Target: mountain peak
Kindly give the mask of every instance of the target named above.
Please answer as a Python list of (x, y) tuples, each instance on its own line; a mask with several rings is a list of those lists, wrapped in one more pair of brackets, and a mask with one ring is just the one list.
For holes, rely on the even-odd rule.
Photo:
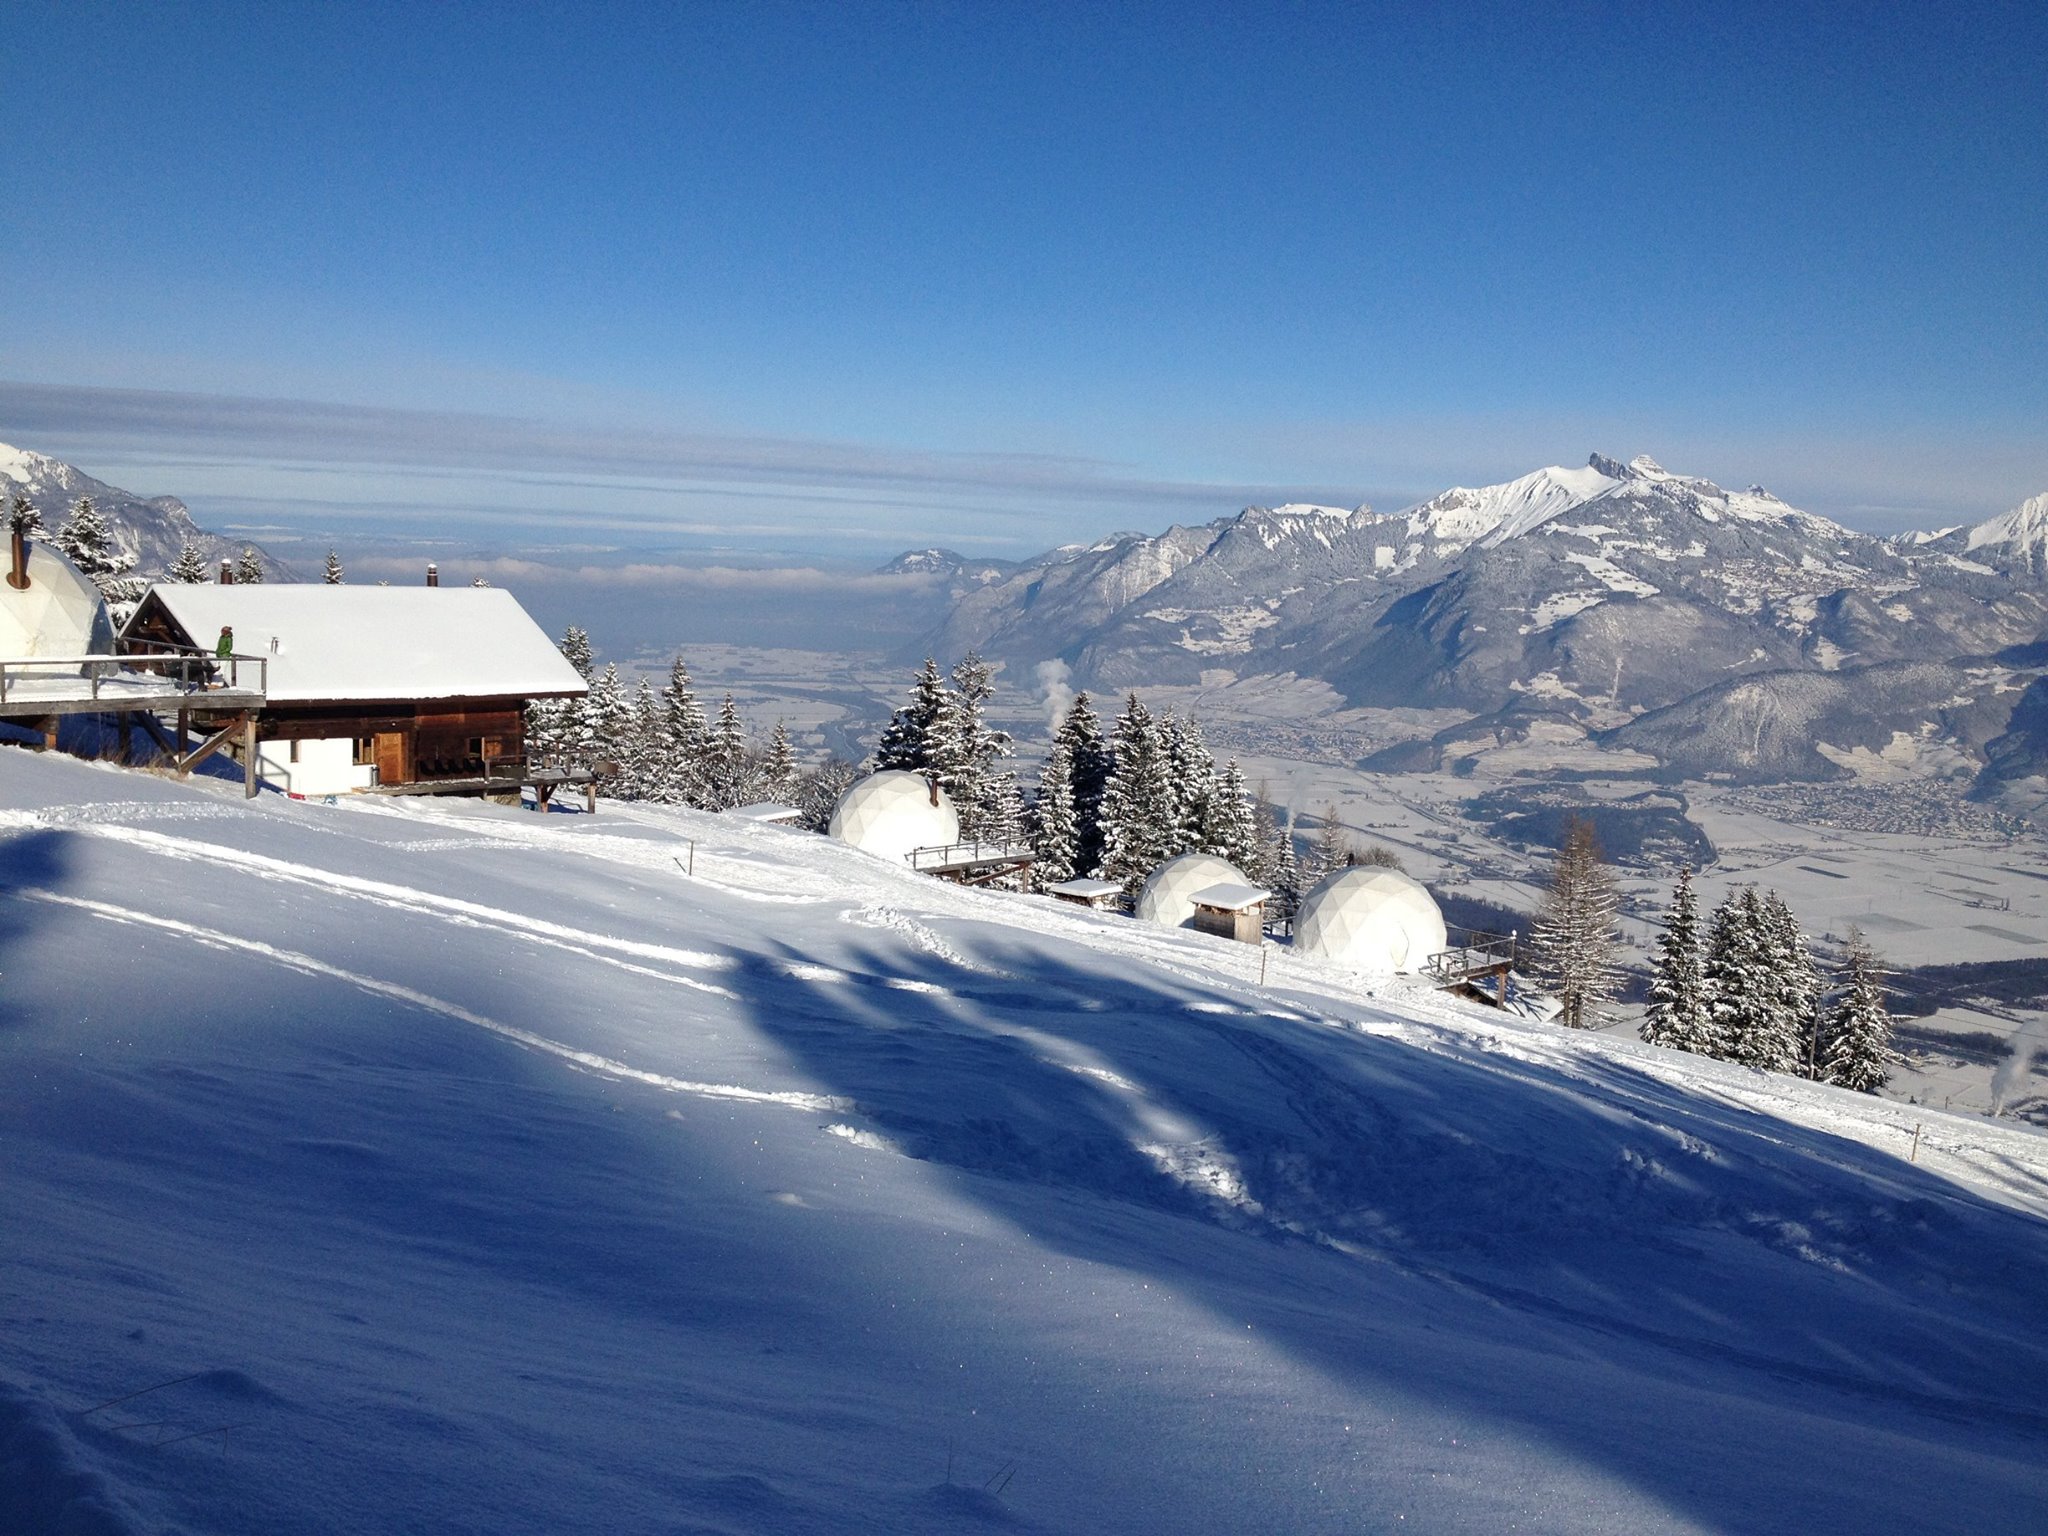
[(1629, 462), (1628, 468), (1637, 475), (1646, 478), (1669, 478), (1668, 472), (1656, 461), (1647, 454), (1637, 456)]

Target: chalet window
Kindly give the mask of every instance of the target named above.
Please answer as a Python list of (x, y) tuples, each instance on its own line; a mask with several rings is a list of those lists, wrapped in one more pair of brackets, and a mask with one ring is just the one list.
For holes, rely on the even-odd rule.
[(300, 741), (295, 738), (289, 741), (289, 762), (295, 764), (300, 761)]
[(353, 761), (356, 766), (374, 765), (376, 761), (376, 737), (356, 737), (354, 741)]

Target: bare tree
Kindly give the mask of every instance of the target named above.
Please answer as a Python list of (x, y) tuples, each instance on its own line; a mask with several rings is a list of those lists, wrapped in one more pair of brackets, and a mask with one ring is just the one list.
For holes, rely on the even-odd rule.
[(1592, 1027), (1598, 1022), (1595, 1008), (1616, 995), (1620, 974), (1616, 963), (1618, 895), (1591, 821), (1574, 815), (1568, 819), (1532, 937), (1535, 974), (1555, 991), (1562, 1005), (1561, 1023), (1574, 1028)]

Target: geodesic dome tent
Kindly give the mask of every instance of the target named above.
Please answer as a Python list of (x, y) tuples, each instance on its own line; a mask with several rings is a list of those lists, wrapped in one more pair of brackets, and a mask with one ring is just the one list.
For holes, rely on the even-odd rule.
[(918, 773), (888, 769), (858, 781), (847, 789), (836, 804), (828, 828), (828, 835), (858, 848), (899, 862), (918, 848), (950, 845), (959, 842), (959, 818), (949, 797)]
[(1434, 900), (1418, 882), (1393, 869), (1373, 865), (1340, 869), (1325, 877), (1304, 897), (1294, 922), (1294, 948), (1362, 971), (1377, 972), (1415, 971), (1432, 955), (1449, 948), (1446, 926)]
[[(0, 659), (102, 655), (112, 653), (114, 637), (107, 606), (98, 588), (46, 540), (30, 540), (26, 563), (27, 587), (18, 591), (10, 580), (0, 580)], [(0, 568), (11, 574), (11, 563), (0, 549)]]
[(1226, 884), (1247, 886), (1246, 877), (1225, 859), (1212, 854), (1193, 852), (1179, 855), (1158, 865), (1145, 880), (1135, 903), (1134, 916), (1170, 927), (1191, 926), (1195, 913), (1193, 896), (1211, 887)]

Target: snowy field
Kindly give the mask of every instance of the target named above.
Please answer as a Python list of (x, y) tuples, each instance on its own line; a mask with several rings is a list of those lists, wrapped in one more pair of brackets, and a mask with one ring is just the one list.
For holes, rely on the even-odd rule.
[(0, 1530), (30, 1532), (1301, 1532), (2028, 1531), (2048, 1526), (2048, 1135), (1535, 1025), (1272, 952), (1163, 931), (1023, 897), (954, 889), (808, 835), (682, 811), (538, 816), (484, 805), (362, 801), (327, 808), (9, 750), (0, 772)]

